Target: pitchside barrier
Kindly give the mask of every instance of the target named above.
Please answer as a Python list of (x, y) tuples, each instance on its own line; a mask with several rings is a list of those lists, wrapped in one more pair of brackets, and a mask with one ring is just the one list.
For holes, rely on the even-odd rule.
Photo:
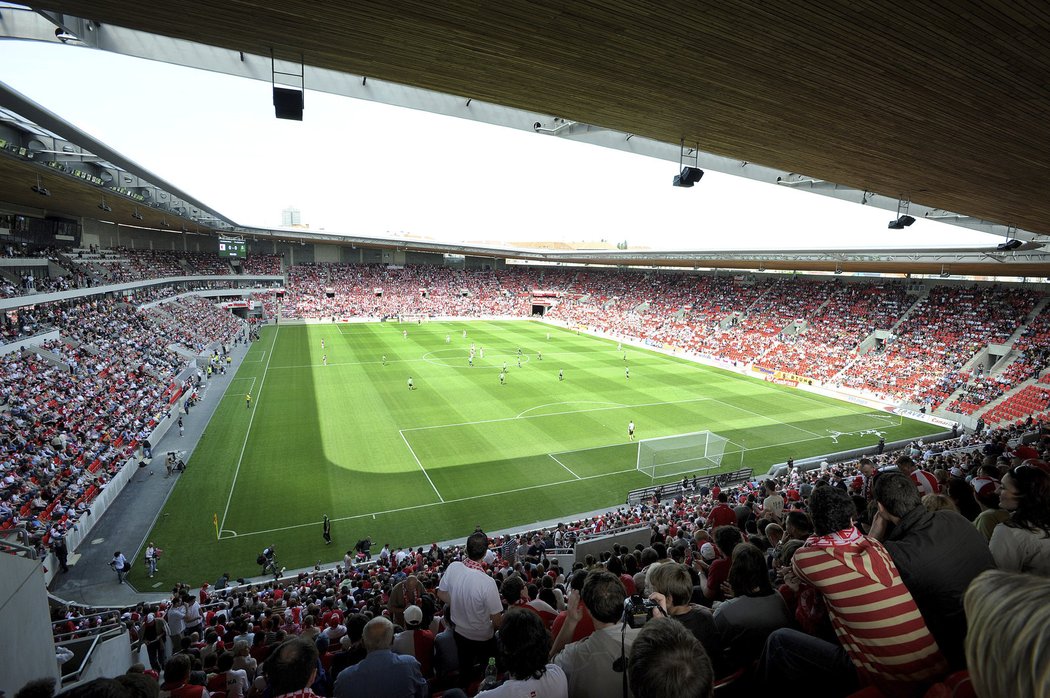
[(675, 482), (633, 490), (628, 493), (627, 504), (631, 506), (646, 502), (652, 502), (658, 492), (661, 501), (674, 499), (680, 496), (690, 496), (698, 493), (704, 488), (710, 489), (715, 486), (724, 487), (729, 487), (753, 480), (753, 470), (748, 467), (731, 472), (697, 477), (695, 489), (692, 486), (693, 478), (688, 478), (689, 487), (684, 489), (681, 482)]

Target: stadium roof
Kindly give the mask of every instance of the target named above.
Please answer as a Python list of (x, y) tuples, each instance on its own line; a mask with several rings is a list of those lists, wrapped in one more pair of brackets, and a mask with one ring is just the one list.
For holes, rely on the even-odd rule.
[[(948, 4), (894, 4), (878, 1), (753, 4), (745, 2), (465, 3), (341, 3), (294, 0), (223, 3), (183, 0), (147, 7), (124, 0), (44, 0), (34, 4), (65, 37), (99, 48), (270, 80), (270, 52), (285, 70), (304, 63), (307, 87), (448, 113), (678, 160), (682, 142), (700, 152), (698, 164), (895, 210), (898, 199), (912, 201), (911, 214), (937, 217), (1024, 239), (1044, 240), (1050, 233), (1050, 145), (1044, 129), (1050, 110), (1050, 15), (1045, 3), (965, 0)], [(1047, 265), (1040, 261), (1020, 273), (1046, 275)], [(1009, 274), (1001, 257), (989, 266)]]

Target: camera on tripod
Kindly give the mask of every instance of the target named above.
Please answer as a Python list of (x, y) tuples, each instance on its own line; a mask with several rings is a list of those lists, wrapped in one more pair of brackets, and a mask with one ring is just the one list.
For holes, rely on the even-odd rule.
[(631, 628), (641, 628), (649, 620), (653, 618), (653, 609), (659, 607), (657, 603), (649, 599), (645, 599), (639, 595), (633, 595), (626, 598), (624, 602), (624, 619)]

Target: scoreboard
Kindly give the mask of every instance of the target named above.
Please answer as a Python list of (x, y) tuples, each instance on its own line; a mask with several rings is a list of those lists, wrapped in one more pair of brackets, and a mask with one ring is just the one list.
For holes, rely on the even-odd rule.
[(218, 236), (218, 252), (220, 257), (225, 258), (230, 258), (245, 259), (247, 255), (247, 248), (245, 240), (226, 236)]

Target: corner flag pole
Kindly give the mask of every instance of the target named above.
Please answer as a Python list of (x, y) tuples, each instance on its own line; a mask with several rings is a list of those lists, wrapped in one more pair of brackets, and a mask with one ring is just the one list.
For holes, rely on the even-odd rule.
[(216, 537), (218, 540), (219, 536), (219, 532), (218, 523), (217, 513), (213, 513), (213, 524), (215, 528), (216, 533)]

